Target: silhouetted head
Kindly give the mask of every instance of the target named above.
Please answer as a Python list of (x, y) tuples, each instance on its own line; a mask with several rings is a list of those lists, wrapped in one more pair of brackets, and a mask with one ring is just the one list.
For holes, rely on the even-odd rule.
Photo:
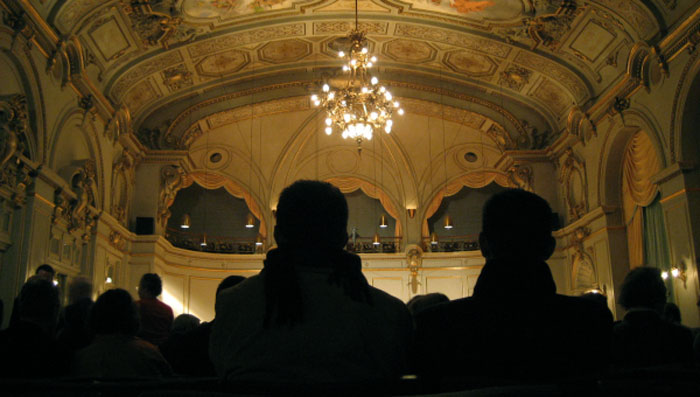
[(147, 273), (142, 276), (139, 285), (138, 293), (140, 298), (149, 298), (154, 299), (159, 296), (162, 292), (162, 281), (159, 275), (155, 273)]
[(343, 248), (347, 242), (348, 237), (347, 232), (348, 206), (345, 198), (339, 189), (326, 182), (306, 180), (300, 180), (285, 188), (280, 195), (276, 214), (275, 239), (280, 249), (291, 250), (313, 247), (323, 251)]
[(82, 299), (92, 299), (92, 284), (87, 278), (83, 277), (76, 277), (69, 283), (68, 292), (69, 303), (72, 304)]
[(660, 314), (666, 301), (666, 288), (659, 269), (650, 267), (638, 267), (629, 272), (625, 278), (622, 284), (618, 301), (625, 309), (629, 309), (639, 307), (657, 310)]
[(417, 295), (410, 299), (407, 303), (407, 307), (410, 313), (414, 316), (419, 313), (426, 309), (444, 302), (449, 302), (449, 298), (445, 295), (441, 293), (431, 293), (423, 295)]
[(47, 264), (42, 264), (36, 269), (35, 274), (35, 275), (45, 279), (52, 282), (55, 275), (55, 271), (52, 266), (51, 266)]
[(226, 289), (234, 286), (240, 283), (246, 279), (245, 277), (236, 275), (232, 275), (227, 277), (221, 281), (217, 288), (216, 292), (216, 296), (218, 296), (220, 292)]
[(542, 198), (533, 193), (517, 189), (510, 189), (494, 195), (487, 201), (483, 209), (482, 224), (482, 231), (479, 238), (482, 252), (487, 259), (536, 260), (547, 260), (551, 255), (555, 246), (555, 241), (551, 233), (552, 210), (547, 202)]
[(171, 328), (171, 335), (183, 335), (190, 331), (195, 329), (200, 323), (200, 319), (192, 314), (183, 313), (177, 316), (173, 321)]
[(113, 289), (105, 292), (99, 297), (91, 309), (90, 318), (90, 325), (93, 333), (103, 335), (118, 334), (131, 336), (135, 336), (139, 329), (140, 323), (137, 309), (132, 298), (126, 290), (120, 289)]
[(30, 277), (23, 286), (20, 293), (18, 301), (18, 308), (21, 320), (34, 323), (41, 326), (47, 332), (52, 332), (56, 324), (60, 307), (60, 303), (58, 290), (54, 284), (50, 281), (37, 275)]
[(581, 295), (581, 298), (591, 301), (595, 302), (607, 308), (608, 306), (607, 296), (600, 293), (592, 292), (588, 292)]

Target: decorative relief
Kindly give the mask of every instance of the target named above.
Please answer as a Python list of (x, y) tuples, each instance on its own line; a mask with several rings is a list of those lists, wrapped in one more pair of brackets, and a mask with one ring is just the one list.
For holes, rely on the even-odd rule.
[(174, 92), (186, 87), (189, 87), (193, 85), (193, 81), (192, 74), (187, 68), (185, 64), (177, 65), (164, 70), (161, 72), (163, 79), (163, 84), (167, 86), (170, 92)]
[(529, 83), (529, 80), (533, 72), (525, 68), (520, 67), (516, 65), (509, 65), (501, 74), (499, 80), (499, 85), (504, 85), (509, 88), (516, 91), (520, 91), (523, 87)]
[(211, 77), (219, 77), (236, 72), (241, 69), (249, 63), (249, 58), (247, 53), (239, 50), (229, 50), (223, 52), (205, 57), (196, 65), (196, 69), (199, 75)]
[(194, 59), (240, 46), (246, 45), (252, 43), (272, 41), (276, 39), (305, 36), (306, 32), (306, 25), (302, 23), (268, 27), (224, 36), (217, 37), (204, 41), (195, 43), (188, 47), (188, 54)]
[[(11, 158), (17, 153), (22, 153), (26, 147), (26, 141), (27, 109), (26, 98), (22, 95), (14, 95), (7, 97), (0, 97), (0, 171), (4, 171)], [(0, 185), (5, 178), (0, 177)]]
[[(409, 113), (423, 115), (435, 118), (444, 118), (444, 120), (461, 124), (477, 130), (481, 129), (484, 124), (489, 120), (483, 115), (454, 107), (412, 98), (400, 98), (401, 106)], [(502, 130), (501, 126), (491, 120), (496, 125)]]
[(96, 199), (96, 184), (95, 179), (96, 175), (95, 164), (94, 160), (88, 159), (84, 164), (72, 178), (71, 187), (77, 198), (70, 203), (69, 212), (69, 232), (89, 227), (91, 222), (90, 217), (89, 205), (95, 207)]
[(418, 293), (420, 283), (418, 279), (419, 277), (419, 273), (422, 269), (422, 261), (423, 251), (418, 245), (408, 246), (407, 249), (406, 256), (407, 266), (411, 276), (409, 283), (409, 285), (413, 294)]
[(542, 14), (538, 15), (531, 19), (525, 20), (528, 27), (528, 33), (534, 42), (532, 49), (536, 48), (540, 44), (552, 50), (556, 50), (559, 46), (563, 37), (570, 31), (572, 24), (576, 17), (582, 13), (583, 8), (577, 6), (575, 1), (569, 0), (562, 0), (556, 11), (552, 13)]
[(298, 39), (289, 39), (276, 41), (265, 44), (258, 52), (260, 60), (276, 64), (298, 61), (311, 54), (312, 50), (311, 43)]
[(448, 53), (445, 58), (444, 63), (453, 70), (474, 77), (481, 77), (494, 75), (497, 65), (492, 59), (486, 56), (463, 50), (459, 50)]
[(503, 151), (517, 148), (512, 138), (507, 132), (504, 128), (496, 124), (492, 124), (486, 132), (486, 135), (490, 137), (502, 152)]
[(518, 63), (533, 70), (546, 71), (546, 73), (568, 89), (577, 100), (581, 100), (587, 97), (587, 90), (584, 84), (575, 77), (572, 72), (560, 65), (543, 57), (524, 51), (520, 51), (515, 58), (514, 62)]
[[(354, 28), (354, 23), (342, 21), (336, 21), (332, 22), (317, 22), (313, 23), (313, 35), (334, 34), (345, 34)], [(359, 21), (359, 29), (371, 35), (372, 34), (386, 35), (388, 32), (388, 23), (384, 22), (371, 22), (367, 21), (365, 22)]]
[(131, 89), (124, 97), (122, 103), (130, 109), (132, 113), (136, 113), (139, 109), (148, 103), (158, 98), (159, 96), (149, 79)]
[(133, 67), (121, 77), (111, 90), (111, 94), (118, 102), (122, 97), (124, 92), (130, 87), (135, 84), (140, 80), (149, 75), (157, 72), (167, 67), (183, 62), (182, 54), (177, 51), (171, 51), (139, 64)]
[(532, 192), (533, 190), (534, 177), (533, 172), (531, 167), (526, 165), (513, 165), (508, 169), (507, 174), (512, 186), (516, 188), (521, 189)]
[(117, 249), (118, 250), (124, 252), (126, 248), (127, 242), (126, 238), (121, 234), (118, 232), (114, 230), (112, 230), (109, 235), (108, 238), (110, 245)]
[[(132, 24), (132, 28), (141, 39), (144, 45), (149, 46), (155, 46), (160, 45), (167, 49), (169, 45), (175, 44), (179, 41), (186, 41), (193, 38), (196, 30), (182, 25), (182, 20), (177, 13), (177, 8), (170, 6), (164, 1), (131, 1), (131, 3), (124, 6), (124, 10), (131, 20)], [(178, 40), (173, 40), (176, 36)]]
[(650, 38), (656, 31), (656, 24), (652, 15), (647, 12), (634, 1), (626, 0), (597, 0), (597, 3), (606, 7), (619, 15), (632, 26), (637, 29), (642, 38)]
[(471, 50), (477, 51), (501, 58), (507, 57), (511, 50), (511, 47), (493, 40), (457, 33), (453, 31), (431, 27), (412, 25), (397, 23), (394, 33), (395, 36), (420, 39), (439, 42), (456, 46)]
[(165, 229), (167, 222), (171, 215), (169, 208), (172, 204), (179, 190), (183, 188), (185, 172), (180, 167), (168, 165), (163, 167), (161, 170), (161, 182), (159, 199), (158, 203), (157, 222)]
[(549, 79), (544, 78), (536, 88), (528, 95), (539, 100), (547, 106), (555, 115), (560, 116), (567, 110), (572, 103), (565, 92)]
[(584, 291), (599, 287), (594, 263), (591, 257), (584, 249), (584, 241), (591, 233), (590, 229), (586, 227), (579, 227), (572, 233), (570, 240), (570, 246), (575, 249), (572, 259), (572, 267), (571, 271), (572, 281), (572, 289), (579, 291)]
[(115, 219), (123, 225), (126, 226), (129, 208), (131, 193), (135, 176), (135, 171), (136, 161), (135, 156), (125, 149), (113, 164), (112, 171), (112, 199), (110, 212)]
[(588, 195), (585, 166), (585, 163), (576, 157), (570, 147), (565, 152), (560, 171), (559, 178), (559, 182), (563, 184), (565, 191), (565, 200), (571, 222), (579, 219), (588, 212), (588, 204), (587, 199)]
[(425, 42), (421, 41), (400, 39), (396, 39), (389, 42), (384, 45), (383, 53), (390, 58), (399, 61), (411, 63), (424, 63), (434, 60), (437, 52), (432, 46)]
[(534, 126), (530, 125), (527, 120), (521, 120), (521, 127), (525, 130), (526, 134), (521, 135), (518, 139), (518, 147), (522, 149), (539, 150), (546, 148), (549, 144), (552, 138), (550, 131), (540, 131)]
[(65, 12), (62, 12), (58, 15), (57, 20), (58, 24), (63, 27), (65, 31), (71, 31), (77, 22), (78, 23), (88, 13), (101, 5), (104, 5), (104, 0), (75, 0), (65, 7)]
[(255, 104), (253, 108), (249, 105), (239, 107), (222, 112), (216, 113), (208, 117), (206, 121), (210, 129), (218, 128), (225, 125), (229, 125), (249, 118), (254, 115), (268, 115), (286, 112), (309, 110), (310, 106), (308, 98), (304, 97), (296, 97), (271, 101)]

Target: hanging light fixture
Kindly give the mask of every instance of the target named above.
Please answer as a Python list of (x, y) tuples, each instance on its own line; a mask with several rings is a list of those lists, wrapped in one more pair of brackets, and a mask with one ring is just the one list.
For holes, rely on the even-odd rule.
[(255, 221), (254, 217), (250, 212), (247, 216), (245, 227), (250, 229), (255, 227)]
[(181, 222), (180, 227), (183, 229), (189, 229), (191, 226), (191, 219), (189, 214), (184, 214), (181, 220)]
[(380, 218), (380, 222), (379, 227), (382, 228), (387, 228), (388, 226), (388, 225), (385, 214), (382, 214)]
[(373, 239), (373, 245), (378, 246), (381, 244), (380, 237), (378, 233), (375, 233)]
[(207, 245), (207, 238), (206, 233), (204, 233), (200, 242), (200, 246), (202, 247), (206, 247)]
[(371, 140), (373, 132), (380, 130), (390, 133), (393, 125), (392, 116), (395, 110), (399, 115), (403, 115), (404, 111), (386, 87), (380, 85), (377, 77), (369, 75), (369, 70), (377, 60), (375, 56), (371, 56), (368, 49), (365, 45), (365, 33), (359, 30), (357, 0), (355, 0), (355, 29), (350, 32), (349, 37), (351, 44), (348, 54), (341, 50), (337, 55), (348, 62), (342, 67), (343, 72), (350, 74), (347, 83), (342, 89), (334, 90), (327, 84), (323, 85), (321, 94), (311, 96), (311, 100), (314, 105), (323, 107), (327, 113), (325, 133), (329, 136), (335, 129), (341, 132), (344, 139), (355, 139), (360, 151), (363, 140)]
[(263, 245), (263, 239), (261, 234), (258, 234), (255, 241), (255, 245), (258, 246), (258, 247)]
[(431, 235), (430, 244), (433, 245), (438, 245), (438, 237), (436, 233), (437, 232), (432, 232)]
[(445, 217), (444, 224), (444, 228), (447, 229), (451, 229), (454, 227), (450, 216), (448, 213)]

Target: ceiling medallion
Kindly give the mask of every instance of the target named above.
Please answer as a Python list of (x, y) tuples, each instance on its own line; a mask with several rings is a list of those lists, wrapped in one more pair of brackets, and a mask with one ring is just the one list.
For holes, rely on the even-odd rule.
[(337, 54), (348, 62), (342, 67), (342, 71), (350, 74), (344, 87), (337, 89), (332, 89), (328, 84), (324, 84), (320, 94), (311, 96), (312, 103), (325, 109), (327, 114), (325, 131), (327, 135), (331, 135), (334, 129), (341, 131), (344, 139), (353, 139), (357, 141), (359, 151), (364, 140), (371, 140), (374, 131), (381, 130), (390, 133), (393, 125), (392, 116), (395, 110), (401, 116), (404, 112), (398, 102), (394, 100), (392, 95), (386, 87), (380, 85), (377, 77), (369, 75), (369, 70), (377, 61), (376, 57), (369, 54), (369, 50), (365, 45), (365, 34), (358, 29), (357, 0), (355, 0), (355, 29), (350, 32), (349, 37), (351, 45), (348, 53), (341, 51)]

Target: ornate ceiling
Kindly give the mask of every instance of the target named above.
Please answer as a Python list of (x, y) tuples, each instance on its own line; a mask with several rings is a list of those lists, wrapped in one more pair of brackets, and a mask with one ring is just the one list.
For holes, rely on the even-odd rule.
[[(483, 133), (497, 149), (541, 149), (553, 143), (574, 116), (584, 114), (596, 99), (630, 73), (636, 59), (650, 54), (650, 46), (689, 6), (679, 7), (677, 3), (695, 3), (671, 0), (359, 0), (360, 29), (366, 31), (371, 51), (379, 57), (377, 76), (404, 102), (409, 113), (444, 119)], [(227, 127), (247, 117), (264, 117), (297, 112), (313, 116), (308, 97), (326, 80), (334, 78), (342, 63), (336, 56), (354, 22), (354, 0), (43, 0), (37, 10), (67, 41), (63, 44), (70, 59), (70, 73), (84, 73), (114, 108), (127, 109), (141, 143), (152, 150), (185, 149), (208, 131)], [(409, 126), (397, 124), (397, 135)], [(300, 124), (288, 128), (302, 130)]]

